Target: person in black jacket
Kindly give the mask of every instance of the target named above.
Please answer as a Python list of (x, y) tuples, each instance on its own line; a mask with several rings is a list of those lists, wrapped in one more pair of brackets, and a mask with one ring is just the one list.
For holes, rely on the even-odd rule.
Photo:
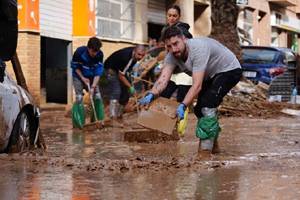
[[(192, 79), (185, 74), (183, 73), (179, 73), (173, 75), (166, 88), (160, 95), (161, 96), (169, 99), (176, 90), (177, 88), (177, 96), (176, 98), (177, 102), (181, 102), (184, 98), (186, 94), (191, 86)], [(191, 33), (189, 31), (190, 26), (186, 23), (180, 21), (181, 11), (178, 5), (171, 5), (167, 10), (167, 25), (165, 25), (161, 32), (161, 36), (163, 36), (166, 29), (171, 26), (175, 26), (179, 28), (182, 32), (185, 37), (189, 39), (193, 37)]]
[[(185, 23), (180, 21), (181, 14), (181, 10), (179, 6), (177, 5), (171, 5), (167, 10), (167, 23), (163, 28), (161, 32), (161, 36), (162, 36), (167, 28), (171, 26), (176, 26), (181, 29), (185, 37), (189, 39), (194, 37), (192, 35), (189, 31), (189, 27), (190, 28), (189, 24)], [(160, 40), (162, 39), (161, 37)]]
[(146, 52), (146, 49), (144, 45), (138, 45), (134, 47), (127, 47), (116, 51), (107, 58), (104, 63), (104, 67), (106, 72), (108, 83), (108, 88), (110, 93), (109, 95), (110, 103), (109, 108), (110, 106), (110, 117), (113, 119), (122, 118), (124, 106), (128, 103), (130, 95), (134, 95), (135, 89), (131, 83), (131, 74), (133, 66), (140, 60), (143, 58)]
[(3, 82), (4, 78), (5, 65), (5, 61), (9, 61), (12, 57), (15, 52), (16, 52), (18, 33), (18, 21), (17, 16), (18, 18), (17, 1), (15, 0), (1, 0), (0, 3), (0, 82)]

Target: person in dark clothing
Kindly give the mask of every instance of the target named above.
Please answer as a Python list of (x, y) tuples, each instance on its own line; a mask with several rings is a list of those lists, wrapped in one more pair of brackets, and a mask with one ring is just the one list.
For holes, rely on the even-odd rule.
[[(183, 35), (188, 39), (193, 38), (192, 34), (189, 32), (189, 28), (190, 28), (189, 24), (185, 23), (180, 21), (181, 14), (181, 10), (179, 6), (175, 5), (171, 5), (167, 10), (167, 23), (163, 28), (161, 32), (161, 36), (163, 36), (166, 29), (171, 26), (176, 26), (181, 30), (182, 30)], [(162, 40), (162, 37), (159, 39)]]
[(18, 30), (18, 16), (17, 1), (15, 0), (1, 0), (0, 3), (0, 57), (0, 82), (4, 82), (5, 70), (5, 61), (9, 61), (12, 57), (16, 51), (17, 46)]
[[(176, 98), (177, 102), (181, 102), (184, 98), (186, 94), (191, 86), (191, 78), (183, 73), (173, 74), (166, 88), (160, 95), (161, 96), (166, 98), (170, 98), (175, 91), (177, 90), (177, 96)], [(165, 25), (161, 32), (161, 35), (163, 35), (166, 29), (171, 26), (175, 26), (182, 30), (183, 35), (187, 38), (193, 38), (192, 34), (188, 31), (190, 27), (187, 23), (181, 22), (180, 21), (181, 11), (178, 5), (173, 5), (167, 9), (167, 25)]]
[[(98, 84), (100, 77), (104, 73), (103, 62), (103, 54), (100, 49), (102, 45), (101, 41), (97, 37), (93, 37), (89, 39), (87, 46), (82, 46), (76, 49), (71, 62), (73, 81), (76, 97), (76, 101), (73, 105), (72, 112), (73, 123), (74, 127), (82, 128), (84, 124), (85, 120), (85, 116), (83, 104), (83, 89), (87, 90), (93, 96), (96, 113), (97, 118), (100, 120), (104, 120), (104, 108), (102, 98), (100, 93)], [(92, 122), (96, 119), (92, 118)]]
[(3, 61), (9, 61), (15, 53), (16, 52), (18, 35), (18, 16), (17, 1), (15, 0), (1, 0), (0, 3), (0, 55), (0, 59)]
[(105, 67), (108, 83), (110, 93), (109, 97), (110, 101), (110, 117), (114, 119), (122, 117), (124, 106), (128, 103), (130, 95), (132, 95), (135, 93), (135, 89), (131, 84), (131, 79), (130, 75), (133, 67), (136, 63), (144, 57), (146, 50), (145, 46), (141, 45), (137, 45), (136, 47), (129, 47), (121, 49), (115, 52), (106, 59), (104, 63), (104, 69)]

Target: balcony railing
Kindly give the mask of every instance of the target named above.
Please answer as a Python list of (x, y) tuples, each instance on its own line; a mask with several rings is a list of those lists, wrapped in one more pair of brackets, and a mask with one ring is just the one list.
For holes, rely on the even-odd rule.
[(281, 14), (276, 12), (272, 12), (271, 15), (271, 26), (274, 26), (283, 29), (295, 32), (300, 33), (300, 20), (296, 18), (287, 16), (288, 15)]
[(292, 6), (296, 6), (297, 4), (297, 0), (267, 0), (271, 3), (273, 3), (283, 7)]

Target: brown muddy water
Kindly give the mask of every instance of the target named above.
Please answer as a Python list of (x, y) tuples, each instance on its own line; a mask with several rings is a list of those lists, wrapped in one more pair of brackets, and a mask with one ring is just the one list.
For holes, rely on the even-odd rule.
[(0, 155), (0, 199), (71, 199), (78, 200), (101, 199), (231, 199), (300, 199), (300, 119), (285, 117), (274, 119), (224, 118), (220, 121), (223, 129), (219, 140), (221, 153), (210, 156), (198, 156), (198, 141), (194, 134), (195, 118), (190, 114), (190, 122), (185, 137), (178, 141), (171, 141), (156, 143), (141, 143), (124, 141), (124, 132), (130, 126), (134, 126), (136, 115), (128, 115), (126, 119), (128, 123), (122, 128), (114, 128), (110, 127), (103, 130), (88, 132), (72, 129), (70, 118), (64, 118), (64, 112), (58, 111), (48, 111), (42, 113), (41, 128), (48, 147), (45, 153), (37, 151), (11, 155), (4, 154)]

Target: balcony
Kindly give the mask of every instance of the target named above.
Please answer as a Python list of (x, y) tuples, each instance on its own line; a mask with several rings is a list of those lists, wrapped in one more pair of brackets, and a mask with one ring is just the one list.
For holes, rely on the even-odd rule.
[(298, 5), (297, 4), (297, 0), (267, 0), (271, 3), (273, 3), (283, 7), (294, 6)]
[(280, 29), (281, 29), (298, 33), (300, 33), (300, 19), (292, 17), (290, 17), (286, 15), (280, 13), (274, 12), (271, 13), (271, 18), (270, 22), (271, 26), (276, 27)]

